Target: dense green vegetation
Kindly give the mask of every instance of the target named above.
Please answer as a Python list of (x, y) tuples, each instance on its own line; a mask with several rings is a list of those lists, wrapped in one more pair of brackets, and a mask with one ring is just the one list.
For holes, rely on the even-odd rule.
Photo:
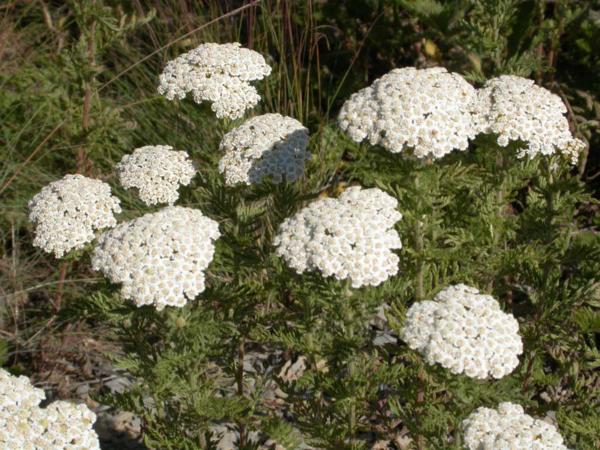
[[(14, 1), (0, 4), (0, 362), (14, 373), (24, 373), (62, 398), (72, 398), (77, 382), (92, 378), (92, 364), (101, 356), (135, 376), (136, 383), (126, 393), (105, 395), (99, 382), (94, 398), (141, 416), (145, 446), (158, 449), (210, 448), (210, 429), (217, 423), (237, 424), (242, 448), (255, 448), (252, 431), (291, 450), (304, 442), (317, 448), (363, 449), (387, 440), (390, 448), (462, 448), (459, 424), (475, 408), (512, 400), (537, 417), (553, 416), (569, 448), (590, 450), (600, 447), (600, 246), (598, 210), (600, 99), (600, 6), (595, 1), (493, 0), (393, 0), (121, 1)], [(138, 307), (121, 299), (117, 289), (90, 268), (88, 251), (58, 261), (32, 246), (32, 228), (27, 219), (27, 201), (46, 184), (75, 171), (108, 181), (122, 201), (124, 221), (149, 211), (132, 193), (119, 187), (112, 170), (123, 154), (148, 144), (165, 144), (188, 151), (200, 170), (192, 185), (183, 189), (178, 204), (198, 208), (220, 224), (222, 236), (208, 274), (208, 289), (183, 309)], [(557, 157), (517, 160), (514, 147), (501, 150), (492, 139), (478, 138), (467, 152), (456, 152), (432, 163), (414, 161), (347, 139), (334, 122), (345, 99), (393, 68), (444, 66), (478, 85), (500, 73), (530, 77), (564, 99), (573, 133), (588, 144), (575, 169)], [(209, 107), (187, 100), (170, 102), (156, 94), (158, 76), (168, 60), (204, 42), (238, 42), (263, 54), (274, 71), (257, 85), (264, 101), (248, 115), (274, 111), (295, 117), (310, 129), (312, 158), (303, 180), (290, 184), (227, 188), (217, 170), (219, 141), (224, 133), (242, 122), (217, 121)], [(404, 247), (400, 252), (400, 273), (378, 287), (355, 289), (316, 273), (294, 274), (274, 252), (271, 243), (279, 223), (313, 199), (336, 195), (352, 184), (381, 188), (398, 199), (403, 218), (397, 225)], [(519, 367), (499, 381), (476, 381), (427, 364), (401, 341), (374, 346), (373, 316), (384, 302), (390, 330), (398, 334), (409, 306), (456, 282), (470, 284), (498, 299), (504, 310), (518, 317), (525, 347)], [(283, 381), (281, 368), (304, 357), (307, 368), (297, 380)], [(263, 361), (249, 370), (244, 361)]]

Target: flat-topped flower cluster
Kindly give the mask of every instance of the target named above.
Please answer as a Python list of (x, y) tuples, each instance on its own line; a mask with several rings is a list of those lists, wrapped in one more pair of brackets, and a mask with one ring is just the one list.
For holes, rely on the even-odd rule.
[(204, 216), (200, 210), (176, 206), (169, 206), (155, 213), (146, 214), (136, 219), (121, 224), (100, 236), (92, 256), (93, 269), (102, 271), (111, 281), (122, 284), (121, 293), (124, 298), (133, 300), (137, 306), (152, 304), (160, 311), (167, 305), (180, 307), (206, 289), (204, 271), (212, 260), (215, 251), (214, 242), (220, 235), (217, 222)]
[(517, 320), (510, 314), (504, 313), (495, 299), (488, 295), (480, 294), (477, 289), (461, 284), (445, 288), (436, 295), (433, 301), (423, 301), (413, 304), (407, 313), (406, 323), (400, 335), (411, 348), (420, 352), (429, 364), (438, 363), (455, 374), (463, 373), (469, 377), (483, 379), (488, 377), (501, 378), (513, 371), (519, 363), (518, 356), (522, 353), (523, 347)]
[(412, 155), (418, 158), (441, 158), (455, 149), (466, 150), (470, 141), (481, 133), (496, 133), (499, 146), (506, 146), (510, 142), (518, 142), (521, 147), (517, 154), (520, 158), (563, 153), (575, 164), (585, 144), (572, 136), (565, 114), (566, 108), (560, 97), (537, 85), (531, 80), (515, 76), (502, 76), (489, 80), (482, 89), (477, 90), (458, 74), (448, 72), (443, 68), (416, 69), (409, 67), (393, 70), (350, 97), (343, 106), (338, 117), (338, 124), (355, 143), (367, 140), (373, 145), (380, 145), (392, 153), (400, 153), (412, 148)]
[(169, 100), (185, 98), (188, 93), (192, 94), (195, 102), (200, 103), (204, 101), (212, 102), (211, 107), (217, 117), (235, 119), (240, 117), (249, 109), (253, 107), (261, 100), (256, 88), (249, 83), (263, 78), (271, 74), (271, 68), (266, 62), (262, 55), (252, 50), (244, 48), (238, 43), (217, 44), (213, 43), (205, 43), (190, 51), (181, 55), (168, 63), (160, 76), (158, 92)]
[(135, 149), (133, 153), (124, 156), (116, 166), (116, 171), (122, 186), (126, 188), (137, 188), (140, 199), (147, 205), (155, 205), (161, 203), (173, 204), (179, 197), (178, 188), (189, 184), (194, 176), (196, 171), (186, 152), (173, 150), (173, 147), (165, 145), (158, 145), (154, 146), (146, 146)]
[(71, 251), (81, 249), (94, 239), (96, 231), (116, 225), (114, 214), (121, 211), (119, 200), (111, 195), (110, 186), (104, 182), (76, 174), (70, 174), (59, 180), (50, 183), (31, 199), (28, 205), (30, 221), (35, 224), (35, 232), (34, 245), (59, 258)]
[(551, 155), (557, 152), (562, 152), (575, 164), (584, 145), (582, 141), (572, 137), (566, 115), (567, 109), (561, 98), (542, 87), (535, 85), (533, 80), (511, 75), (504, 75), (486, 82), (483, 88), (478, 91), (477, 101), (474, 109), (477, 126), (481, 132), (498, 134), (498, 145), (505, 146), (512, 141), (521, 141), (526, 144), (518, 153), (518, 157), (533, 157), (538, 154)]
[(275, 113), (270, 113), (251, 118), (238, 127), (223, 136), (219, 149), (225, 153), (219, 164), (219, 171), (224, 174), (226, 184), (233, 185), (238, 183), (253, 184), (259, 183), (265, 176), (270, 177), (274, 183), (278, 183), (284, 181), (293, 182), (303, 174), (305, 163), (310, 157), (307, 147), (309, 139), (308, 129), (295, 119)]
[(414, 155), (419, 158), (431, 157), (440, 158), (455, 149), (466, 150), (470, 139), (475, 137), (477, 131), (470, 115), (470, 106), (476, 97), (476, 90), (458, 74), (448, 72), (443, 68), (420, 69), (410, 68), (395, 69), (377, 80), (371, 85), (355, 93), (342, 106), (338, 119), (339, 126), (356, 142), (367, 139), (371, 145), (380, 145), (393, 153), (405, 152), (407, 148), (413, 149)]
[(42, 450), (56, 449), (65, 450), (100, 450), (98, 437), (92, 427), (96, 419), (95, 414), (82, 404), (77, 405), (66, 401), (55, 401), (43, 409), (38, 405), (46, 398), (43, 390), (33, 387), (28, 379), (23, 376), (15, 377), (0, 367), (0, 449), (13, 450), (19, 449)]
[(299, 273), (317, 269), (326, 277), (333, 276), (339, 280), (349, 279), (354, 288), (366, 285), (376, 286), (398, 272), (399, 257), (391, 251), (402, 247), (400, 238), (394, 227), (395, 223), (403, 217), (396, 209), (397, 201), (392, 196), (376, 188), (369, 189), (353, 186), (344, 191), (338, 198), (325, 198), (315, 201), (282, 223), (274, 242), (278, 255), (284, 258), (289, 266)]
[(525, 413), (522, 406), (508, 402), (503, 402), (495, 409), (481, 407), (474, 411), (462, 424), (464, 432), (465, 447), (470, 450), (567, 450), (562, 437), (553, 425), (542, 420), (536, 419)]

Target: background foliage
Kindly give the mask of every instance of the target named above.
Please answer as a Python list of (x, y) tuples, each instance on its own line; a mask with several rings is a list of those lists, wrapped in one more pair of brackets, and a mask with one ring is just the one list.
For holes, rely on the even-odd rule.
[[(0, 147), (0, 361), (14, 372), (25, 373), (60, 397), (71, 398), (77, 381), (93, 378), (93, 361), (110, 359), (138, 380), (129, 392), (104, 397), (100, 388), (94, 397), (141, 415), (147, 448), (174, 449), (210, 448), (210, 427), (218, 423), (235, 423), (244, 448), (255, 448), (249, 436), (253, 430), (291, 449), (303, 442), (322, 448), (371, 448), (379, 441), (389, 441), (390, 448), (460, 448), (459, 422), (476, 407), (506, 400), (522, 403), (532, 415), (554, 415), (571, 449), (592, 449), (600, 447), (600, 311), (598, 209), (600, 97), (600, 6), (596, 1), (490, 0), (362, 0), (162, 1), (16, 1), (0, 4)], [(201, 171), (192, 186), (184, 190), (180, 204), (196, 207), (219, 222), (223, 236), (209, 274), (209, 289), (184, 309), (139, 309), (120, 300), (116, 289), (90, 270), (88, 257), (57, 262), (32, 247), (25, 203), (44, 185), (75, 170), (109, 181), (125, 204), (123, 218), (134, 218), (147, 211), (135, 197), (117, 186), (111, 169), (124, 153), (146, 144), (166, 144), (189, 151)], [(480, 138), (466, 154), (453, 154), (434, 164), (418, 163), (349, 141), (334, 125), (338, 108), (349, 95), (395, 67), (443, 65), (477, 83), (507, 72), (532, 78), (563, 98), (574, 133), (590, 144), (574, 171), (558, 160), (517, 161), (514, 149), (500, 152), (492, 140)], [(292, 185), (226, 189), (217, 170), (219, 138), (236, 123), (218, 122), (207, 108), (188, 101), (170, 103), (156, 94), (157, 77), (167, 60), (203, 42), (235, 40), (262, 53), (275, 70), (260, 86), (264, 101), (255, 112), (278, 112), (295, 117), (310, 128), (313, 159), (303, 180)], [(336, 194), (352, 183), (380, 187), (398, 198), (404, 218), (397, 226), (405, 247), (401, 252), (401, 273), (377, 288), (350, 290), (347, 285), (313, 275), (296, 276), (274, 255), (270, 243), (278, 224), (312, 198)], [(526, 347), (517, 371), (500, 381), (480, 382), (427, 366), (400, 341), (376, 346), (373, 317), (384, 302), (391, 333), (399, 331), (406, 309), (417, 299), (428, 298), (450, 283), (468, 282), (493, 295), (519, 320)], [(281, 379), (282, 367), (305, 357), (306, 369), (295, 381)]]

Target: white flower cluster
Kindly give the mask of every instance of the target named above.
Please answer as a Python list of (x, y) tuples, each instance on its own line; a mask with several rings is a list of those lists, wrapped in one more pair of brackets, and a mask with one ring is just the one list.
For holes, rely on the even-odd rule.
[(211, 108), (219, 118), (226, 117), (232, 119), (240, 118), (247, 110), (253, 107), (259, 102), (260, 97), (255, 88), (249, 81), (259, 80), (271, 74), (271, 68), (265, 61), (264, 57), (255, 51), (241, 47), (239, 43), (218, 44), (214, 43), (205, 43), (169, 62), (160, 76), (158, 92), (170, 100), (175, 98), (182, 99), (191, 92), (195, 102), (200, 103), (204, 101), (212, 102)]
[(220, 235), (217, 223), (196, 209), (174, 206), (169, 206), (157, 212), (147, 214), (131, 221), (120, 224), (100, 237), (92, 256), (92, 265), (95, 270), (100, 270), (113, 282), (122, 284), (121, 292), (124, 298), (132, 300), (139, 306), (153, 303), (159, 311), (168, 305), (181, 307), (189, 300), (193, 299), (206, 288), (204, 271), (212, 260), (215, 251), (214, 242)]
[(476, 97), (476, 90), (458, 74), (448, 72), (443, 68), (417, 69), (411, 67), (393, 70), (375, 81), (372, 85), (353, 94), (342, 107), (338, 119), (339, 126), (357, 143), (367, 139), (373, 145), (379, 144), (393, 153), (403, 152), (407, 147), (413, 148), (414, 156), (420, 158), (430, 157), (440, 158), (455, 149), (466, 150), (470, 139), (475, 137), (476, 131), (471, 115), (470, 107)]
[(233, 185), (237, 183), (253, 184), (258, 183), (266, 176), (270, 176), (274, 182), (278, 183), (284, 180), (293, 181), (299, 178), (304, 172), (305, 161), (311, 156), (307, 149), (309, 139), (308, 130), (300, 122), (295, 119), (275, 113), (270, 113), (251, 118), (238, 127), (225, 134), (220, 144), (220, 150), (226, 152), (218, 165), (220, 172), (224, 173), (227, 185)]
[(96, 419), (96, 415), (84, 405), (77, 405), (63, 401), (55, 401), (45, 408), (39, 407), (40, 402), (45, 399), (45, 393), (40, 389), (34, 388), (26, 377), (15, 377), (0, 368), (0, 450), (7, 450), (25, 449), (30, 450), (93, 450), (100, 449), (98, 437), (92, 427)]
[(282, 223), (273, 243), (277, 246), (277, 254), (285, 259), (289, 266), (299, 273), (309, 270), (319, 269), (325, 277), (332, 276), (339, 280), (350, 279), (352, 286), (356, 288), (365, 285), (376, 286), (397, 273), (399, 258), (391, 250), (401, 248), (401, 241), (393, 225), (403, 217), (396, 209), (397, 201), (391, 196), (377, 188), (367, 189), (355, 186), (347, 189), (337, 198), (326, 198), (315, 201)]
[(47, 252), (52, 253), (59, 258), (69, 251), (82, 248), (94, 239), (96, 230), (116, 226), (116, 220), (113, 214), (121, 211), (119, 200), (111, 195), (110, 186), (102, 181), (89, 178), (76, 174), (71, 174), (46, 186), (29, 201), (29, 219), (35, 224), (35, 236), (33, 244)]
[(562, 437), (553, 425), (525, 414), (523, 409), (520, 405), (507, 402), (499, 403), (498, 410), (483, 407), (477, 408), (468, 418), (463, 421), (462, 425), (464, 432), (465, 447), (470, 450), (567, 450)]
[(135, 149), (132, 154), (123, 156), (122, 160), (117, 164), (116, 169), (119, 179), (124, 188), (137, 188), (142, 201), (148, 205), (155, 205), (161, 203), (173, 204), (179, 197), (178, 188), (189, 184), (194, 176), (196, 171), (186, 152), (173, 150), (172, 146), (159, 145), (155, 146), (146, 146)]
[(477, 289), (460, 284), (448, 287), (438, 293), (433, 301), (422, 301), (414, 304), (408, 309), (405, 327), (401, 330), (401, 337), (411, 348), (420, 352), (429, 364), (438, 363), (455, 374), (463, 373), (469, 377), (483, 379), (489, 376), (499, 379), (513, 371), (519, 363), (518, 355), (522, 353), (523, 347), (517, 320), (510, 314), (504, 313), (495, 299), (488, 295), (480, 294)]
[(498, 145), (505, 146), (511, 141), (522, 141), (527, 145), (519, 151), (518, 157), (533, 157), (538, 154), (550, 155), (560, 151), (570, 158), (573, 164), (577, 163), (579, 154), (585, 145), (581, 140), (573, 138), (565, 115), (567, 110), (560, 97), (542, 87), (535, 85), (533, 80), (511, 75), (504, 75), (487, 81), (484, 87), (478, 91), (474, 109), (476, 126), (481, 132), (498, 134)]

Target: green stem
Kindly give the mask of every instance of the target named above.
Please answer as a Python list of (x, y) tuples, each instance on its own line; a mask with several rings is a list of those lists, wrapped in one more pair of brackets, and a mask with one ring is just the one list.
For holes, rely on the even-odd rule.
[[(346, 328), (346, 336), (350, 339), (354, 338), (355, 330), (355, 318), (350, 298), (353, 294), (350, 282), (347, 280), (344, 286), (343, 296), (344, 320)], [(352, 397), (348, 417), (349, 433), (352, 440), (354, 439), (357, 425), (356, 408), (356, 397)], [(349, 381), (353, 383), (356, 368), (354, 361), (351, 356), (348, 365), (348, 373)]]
[[(244, 394), (243, 388), (244, 380), (244, 369), (245, 347), (245, 338), (242, 336), (239, 343), (238, 350), (238, 365), (236, 373), (237, 394), (242, 401)], [(239, 448), (243, 448), (246, 444), (246, 429), (244, 424), (242, 421), (238, 421), (239, 439)]]
[(415, 249), (418, 253), (417, 272), (416, 276), (415, 297), (416, 301), (420, 301), (424, 299), (425, 294), (424, 290), (424, 261), (422, 253), (423, 251), (423, 244), (422, 227), (421, 222), (417, 219), (415, 226)]
[(504, 156), (501, 149), (497, 150), (496, 163), (496, 167), (498, 171), (499, 184), (497, 194), (497, 201), (499, 205), (499, 215), (502, 216), (505, 210), (504, 206), (505, 193), (502, 187), (502, 180), (505, 174)]
[[(420, 208), (417, 208), (417, 216), (415, 220), (414, 231), (415, 250), (417, 254), (417, 267), (416, 274), (415, 297), (416, 301), (422, 301), (425, 295), (424, 288), (424, 262), (423, 251), (424, 247), (423, 230), (423, 225), (420, 220), (421, 216), (420, 212)], [(416, 190), (418, 196), (419, 184), (419, 179), (417, 174), (414, 181)]]
[[(425, 369), (421, 366), (419, 369), (417, 377), (418, 377), (418, 386), (416, 399), (417, 423), (417, 427), (420, 428), (421, 422), (421, 416), (423, 411), (423, 407), (425, 400), (425, 396), (426, 376)], [(423, 450), (426, 448), (425, 443), (425, 439), (423, 435), (419, 432), (416, 439), (417, 449), (419, 450)]]
[[(415, 300), (420, 301), (424, 299), (425, 295), (424, 281), (425, 275), (424, 255), (423, 254), (424, 246), (423, 225), (420, 220), (420, 208), (417, 208), (418, 214), (415, 222), (414, 231), (414, 236), (415, 248), (417, 255), (417, 265), (415, 291)], [(418, 432), (416, 436), (416, 444), (418, 450), (425, 450), (425, 438), (420, 432), (420, 422), (424, 401), (425, 403), (425, 387), (426, 383), (424, 367), (420, 366), (418, 372), (418, 384), (416, 396), (416, 425)], [(415, 179), (415, 186), (418, 196), (419, 184), (418, 175)]]

